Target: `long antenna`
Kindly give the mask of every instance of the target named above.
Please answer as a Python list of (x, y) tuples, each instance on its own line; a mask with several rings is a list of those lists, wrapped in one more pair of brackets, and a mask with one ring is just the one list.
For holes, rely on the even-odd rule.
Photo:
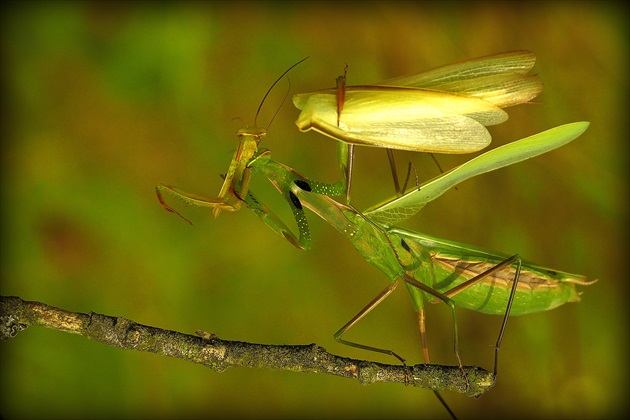
[(276, 111), (273, 116), (270, 120), (266, 128), (267, 131), (275, 118), (278, 114), (290, 92), (291, 86), (290, 78), (287, 76), (288, 85), (286, 94), (285, 95), (281, 103), (277, 108)]
[(254, 126), (256, 126), (256, 121), (262, 106), (268, 95), (275, 85), (291, 70), (298, 65), (310, 57), (306, 57), (293, 65), (289, 68), (273, 83), (264, 96), (259, 106), (255, 116), (254, 122)]

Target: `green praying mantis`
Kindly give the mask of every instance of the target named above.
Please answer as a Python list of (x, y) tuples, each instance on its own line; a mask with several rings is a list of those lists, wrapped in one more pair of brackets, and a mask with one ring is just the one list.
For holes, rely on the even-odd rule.
[(399, 184), (391, 149), (436, 153), (460, 154), (478, 151), (490, 145), (491, 137), (486, 127), (504, 122), (509, 118), (503, 108), (529, 102), (542, 92), (542, 83), (538, 76), (529, 74), (535, 63), (535, 56), (532, 52), (521, 50), (492, 55), (443, 66), (421, 73), (396, 78), (366, 86), (346, 86), (347, 65), (343, 76), (337, 77), (337, 88), (298, 94), (293, 97), (294, 104), (301, 112), (296, 122), (300, 131), (314, 130), (338, 141), (338, 156), (341, 174), (345, 186), (346, 202), (350, 201), (355, 144), (387, 149), (396, 191), (401, 195), (403, 188)]
[[(425, 205), (466, 179), (522, 161), (550, 151), (575, 139), (587, 129), (589, 122), (578, 122), (557, 127), (489, 151), (415, 188), (403, 195), (360, 212), (350, 206), (336, 201), (331, 197), (345, 193), (343, 183), (327, 184), (310, 180), (288, 166), (271, 160), (270, 151), (260, 151), (248, 163), (246, 168), (267, 178), (286, 199), (292, 210), (299, 232), (298, 237), (249, 190), (239, 197), (248, 208), (258, 215), (265, 224), (298, 248), (310, 249), (310, 233), (304, 207), (321, 217), (343, 234), (366, 259), (386, 274), (391, 282), (355, 316), (335, 333), (335, 339), (343, 344), (392, 355), (404, 362), (394, 351), (348, 341), (342, 338), (343, 334), (392, 293), (401, 282), (405, 283), (418, 313), (424, 360), (429, 363), (428, 349), (426, 345), (424, 301), (444, 301), (451, 309), (454, 321), (454, 351), (459, 367), (463, 366), (459, 354), (455, 306), (495, 315), (505, 315), (495, 350), (495, 375), (497, 370), (499, 349), (508, 316), (528, 314), (552, 309), (565, 303), (579, 301), (579, 295), (575, 286), (592, 284), (583, 277), (542, 267), (522, 260), (519, 255), (505, 255), (469, 245), (437, 238), (397, 227), (392, 225), (413, 216)], [(162, 193), (167, 193), (189, 204), (214, 207), (217, 200), (204, 198), (169, 186), (160, 185), (155, 189), (163, 208), (184, 217), (165, 203)]]

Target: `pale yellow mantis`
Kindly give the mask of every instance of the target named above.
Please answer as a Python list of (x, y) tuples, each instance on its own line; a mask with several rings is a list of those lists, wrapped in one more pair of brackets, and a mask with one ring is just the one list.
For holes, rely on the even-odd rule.
[[(354, 144), (388, 149), (392, 163), (391, 149), (436, 153), (459, 154), (479, 151), (491, 143), (491, 135), (485, 127), (502, 123), (509, 118), (503, 108), (529, 102), (542, 92), (542, 83), (538, 76), (529, 74), (535, 63), (535, 56), (532, 52), (522, 50), (487, 56), (444, 66), (425, 72), (391, 79), (370, 85), (356, 86), (346, 86), (346, 75), (337, 78), (337, 87), (329, 89), (294, 95), (293, 103), (301, 112), (296, 122), (301, 131), (314, 130), (339, 141), (339, 156), (342, 178), (346, 186), (346, 202), (350, 201), (354, 148)], [(398, 187), (397, 177), (394, 173), (397, 192), (401, 193), (404, 188)]]

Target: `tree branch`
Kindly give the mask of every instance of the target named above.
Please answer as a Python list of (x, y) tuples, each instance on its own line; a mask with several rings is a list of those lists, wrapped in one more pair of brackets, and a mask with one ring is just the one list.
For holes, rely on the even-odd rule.
[(84, 336), (108, 345), (125, 349), (150, 352), (181, 359), (206, 366), (220, 373), (230, 367), (248, 367), (309, 373), (327, 374), (356, 379), (363, 385), (378, 382), (397, 382), (428, 389), (453, 391), (476, 397), (480, 396), (492, 387), (495, 378), (492, 373), (475, 366), (463, 366), (464, 376), (458, 366), (423, 364), (411, 366), (391, 365), (336, 356), (317, 345), (269, 345), (225, 340), (199, 330), (196, 336), (139, 324), (127, 319), (94, 313), (86, 314), (67, 311), (38, 302), (24, 301), (18, 297), (0, 296), (0, 339), (4, 341), (14, 337), (29, 326), (41, 326)]

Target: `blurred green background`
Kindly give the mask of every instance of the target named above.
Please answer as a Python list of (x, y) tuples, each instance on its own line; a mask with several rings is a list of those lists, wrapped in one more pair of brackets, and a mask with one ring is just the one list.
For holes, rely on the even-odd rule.
[[(581, 303), (510, 320), (502, 348), (499, 378), (493, 390), (478, 399), (445, 393), (446, 400), (460, 417), (607, 418), (628, 409), (628, 14), (618, 2), (388, 2), (335, 2), (115, 3), (32, 3), (2, 7), (2, 293), (71, 310), (127, 317), (141, 323), (191, 333), (200, 328), (226, 339), (278, 344), (317, 343), (338, 354), (393, 363), (393, 359), (336, 344), (331, 335), (387, 284), (384, 276), (365, 261), (344, 238), (312, 214), (313, 250), (300, 252), (269, 230), (250, 212), (224, 213), (215, 221), (207, 210), (183, 208), (193, 227), (161, 209), (153, 188), (160, 181), (210, 196), (216, 194), (237, 142), (235, 133), (243, 124), (252, 125), (255, 112), (267, 88), (287, 67), (307, 56), (311, 58), (290, 73), (292, 94), (331, 86), (348, 62), (348, 84), (364, 84), (470, 58), (517, 49), (530, 49), (538, 55), (535, 70), (546, 84), (538, 104), (509, 108), (510, 120), (491, 129), (494, 147), (571, 121), (591, 121), (591, 127), (580, 139), (552, 153), (466, 182), (428, 206), (404, 227), (521, 256), (546, 266), (601, 279), (596, 285), (584, 289)], [(0, 416), (4, 418), (162, 418), (229, 417), (320, 418), (447, 418), (447, 414), (431, 392), (388, 383), (362, 387), (356, 382), (333, 377), (237, 368), (220, 374), (180, 360), (111, 348), (84, 338), (41, 328), (32, 328), (1, 346), (2, 384)], [(299, 134), (294, 124), (299, 112), (286, 100), (262, 145), (272, 150), (274, 158), (320, 181), (337, 181), (334, 141), (315, 133)], [(413, 364), (422, 361), (414, 311), (403, 287), (349, 334), (347, 338), (395, 350)], [(500, 318), (460, 310), (459, 315), (462, 361), (490, 369)], [(359, 148), (352, 203), (363, 209), (393, 193), (383, 150)], [(450, 313), (443, 304), (429, 307), (429, 342), (433, 363), (453, 364)], [(397, 153), (400, 167), (412, 160), (421, 180), (437, 175), (437, 170), (426, 154)], [(261, 179), (253, 187), (278, 214), (291, 218), (281, 197)], [(287, 92), (284, 80), (270, 95), (257, 121), (265, 127)], [(446, 169), (472, 156), (437, 156)]]

